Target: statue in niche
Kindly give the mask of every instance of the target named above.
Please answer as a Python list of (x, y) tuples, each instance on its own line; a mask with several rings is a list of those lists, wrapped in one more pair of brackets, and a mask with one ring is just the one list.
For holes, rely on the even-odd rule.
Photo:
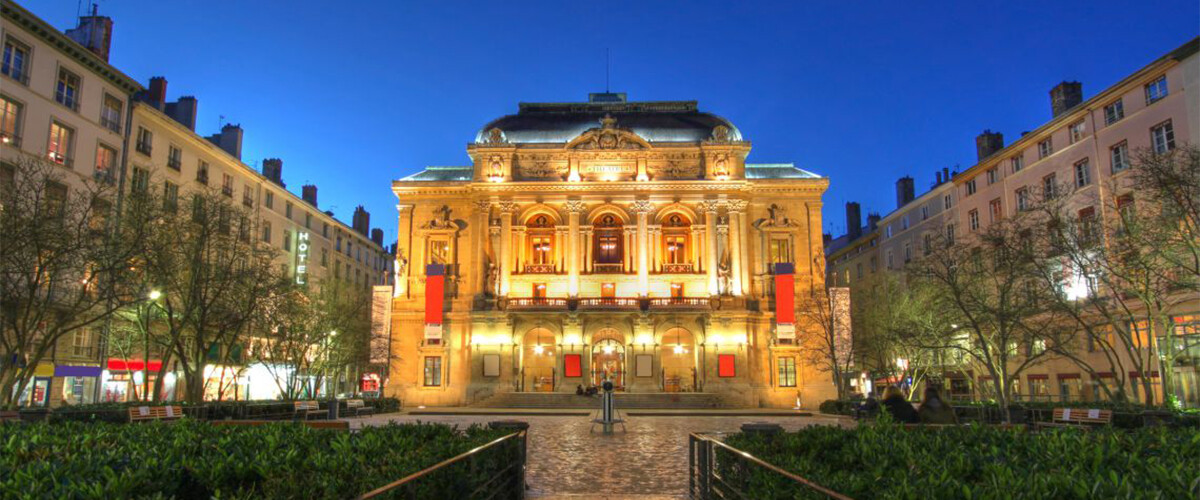
[(489, 257), (486, 264), (486, 271), (484, 293), (491, 296), (499, 296), (499, 281), (498, 279), (499, 269)]
[(505, 138), (502, 130), (494, 127), (487, 132), (487, 136), (485, 139), (485, 144), (501, 144), (505, 142)]
[(712, 142), (729, 142), (731, 137), (731, 132), (729, 128), (723, 125), (719, 125), (714, 127), (710, 140)]
[(725, 253), (722, 259), (718, 266), (717, 272), (719, 291), (719, 295), (729, 295), (731, 292), (731, 287), (730, 282), (731, 276), (729, 254)]
[(713, 173), (716, 177), (728, 177), (729, 175), (727, 164), (728, 155), (722, 154), (715, 157)]
[(503, 179), (503, 165), (501, 157), (498, 155), (490, 157), (489, 174), (489, 178), (493, 180)]

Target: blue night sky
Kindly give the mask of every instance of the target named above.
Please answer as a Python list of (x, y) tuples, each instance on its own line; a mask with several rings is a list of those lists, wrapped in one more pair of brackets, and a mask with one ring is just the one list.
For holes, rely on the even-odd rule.
[[(168, 100), (191, 94), (200, 99), (199, 133), (215, 132), (220, 116), (245, 128), (244, 161), (256, 167), (264, 157), (283, 157), (285, 182), (295, 192), (305, 183), (318, 184), (320, 205), (348, 222), (355, 205), (364, 204), (391, 241), (395, 234), (395, 203), (389, 182), (430, 165), (467, 165), (465, 147), (479, 127), (495, 117), (516, 112), (517, 102), (576, 101), (604, 88), (606, 47), (612, 51), (611, 90), (627, 92), (631, 100), (699, 100), (701, 109), (729, 118), (754, 145), (750, 162), (789, 162), (829, 177), (824, 230), (844, 233), (843, 203), (858, 200), (866, 212), (894, 210), (894, 179), (908, 174), (916, 178), (918, 195), (932, 184), (935, 168), (971, 165), (975, 161), (974, 137), (986, 127), (1003, 132), (1009, 142), (1050, 119), (1048, 89), (1063, 79), (1082, 81), (1086, 99), (1200, 33), (1200, 7), (1195, 0), (1140, 2), (778, 2), (490, 2), (467, 6), (465, 2), (143, 1), (101, 1), (100, 13), (115, 19), (112, 63), (144, 84), (156, 74), (168, 78)], [(62, 30), (74, 25), (77, 0), (36, 0), (21, 3)]]

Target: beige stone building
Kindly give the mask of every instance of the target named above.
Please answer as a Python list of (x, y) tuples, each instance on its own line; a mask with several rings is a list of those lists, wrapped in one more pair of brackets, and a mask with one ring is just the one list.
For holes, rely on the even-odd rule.
[[(825, 286), (820, 263), (821, 196), (829, 181), (789, 164), (746, 164), (751, 144), (730, 121), (699, 110), (695, 102), (629, 102), (623, 94), (592, 94), (586, 103), (522, 103), (517, 114), (502, 117), (482, 127), (466, 149), (473, 164), (460, 167), (432, 167), (392, 183), (400, 206), (396, 293), (392, 306), (392, 359), (387, 392), (402, 397), (407, 405), (460, 405), (478, 403), (498, 394), (520, 392), (571, 392), (608, 381), (627, 393), (691, 392), (717, 395), (730, 405), (791, 407), (799, 400), (811, 407), (835, 392), (830, 377), (807, 363), (796, 345), (810, 332), (804, 327), (778, 329), (775, 319), (775, 263), (794, 264), (794, 295)], [(445, 265), (444, 318), (427, 317), (427, 265)]]
[[(958, 239), (982, 232), (990, 225), (1029, 209), (1048, 190), (1063, 198), (1078, 218), (1109, 226), (1120, 220), (1111, 207), (1136, 200), (1138, 194), (1120, 186), (1136, 150), (1166, 152), (1185, 144), (1200, 144), (1200, 40), (1195, 38), (1084, 101), (1079, 82), (1063, 82), (1050, 90), (1052, 119), (1006, 146), (1001, 134), (985, 130), (977, 139), (978, 162), (963, 172), (939, 172), (930, 190), (913, 199), (911, 178), (897, 183), (898, 208), (856, 239), (844, 237), (826, 256), (832, 283), (861, 290), (870, 288), (876, 270), (900, 272), (906, 264), (926, 253), (932, 241)], [(1073, 362), (1058, 357), (1025, 372), (1017, 387), (1024, 398), (1044, 400), (1098, 398), (1097, 381), (1089, 380)], [(1174, 314), (1176, 332), (1186, 354), (1175, 368), (1182, 399), (1192, 406), (1200, 405), (1200, 377), (1195, 370), (1200, 357), (1200, 299), (1184, 302)], [(1107, 365), (1102, 352), (1084, 346), (1078, 356), (1097, 366)], [(978, 380), (980, 376), (965, 369), (948, 371), (954, 378)], [(881, 264), (860, 272), (864, 251)], [(1130, 394), (1136, 396), (1141, 384), (1127, 384)], [(955, 386), (968, 387), (964, 379)], [(1141, 374), (1130, 373), (1130, 382)], [(1068, 282), (1068, 289), (1079, 287)]]

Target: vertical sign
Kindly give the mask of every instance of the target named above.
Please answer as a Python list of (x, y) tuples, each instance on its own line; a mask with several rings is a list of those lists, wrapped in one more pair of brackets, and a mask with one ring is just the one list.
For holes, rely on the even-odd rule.
[(309, 256), (310, 245), (308, 232), (296, 232), (296, 253), (295, 278), (295, 283), (301, 285), (307, 284), (307, 264)]
[(794, 339), (795, 312), (794, 283), (794, 263), (775, 263), (774, 267), (775, 285), (775, 299), (776, 333), (778, 339)]
[(392, 286), (374, 286), (372, 295), (370, 355), (370, 363), (375, 364), (384, 364), (389, 361), (390, 347), (390, 319), (392, 296)]
[(445, 266), (441, 264), (428, 264), (426, 268), (425, 307), (425, 336), (427, 340), (440, 339), (443, 320), (444, 282)]
[(850, 307), (851, 296), (849, 287), (830, 287), (829, 293), (831, 317), (834, 336), (834, 352), (837, 362), (845, 365), (851, 361), (852, 338)]

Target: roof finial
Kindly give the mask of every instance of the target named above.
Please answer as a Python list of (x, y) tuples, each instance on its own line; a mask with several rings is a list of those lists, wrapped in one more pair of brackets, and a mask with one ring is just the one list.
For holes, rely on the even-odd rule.
[(606, 47), (606, 82), (605, 93), (610, 93), (610, 70), (611, 62), (610, 53), (610, 49)]

